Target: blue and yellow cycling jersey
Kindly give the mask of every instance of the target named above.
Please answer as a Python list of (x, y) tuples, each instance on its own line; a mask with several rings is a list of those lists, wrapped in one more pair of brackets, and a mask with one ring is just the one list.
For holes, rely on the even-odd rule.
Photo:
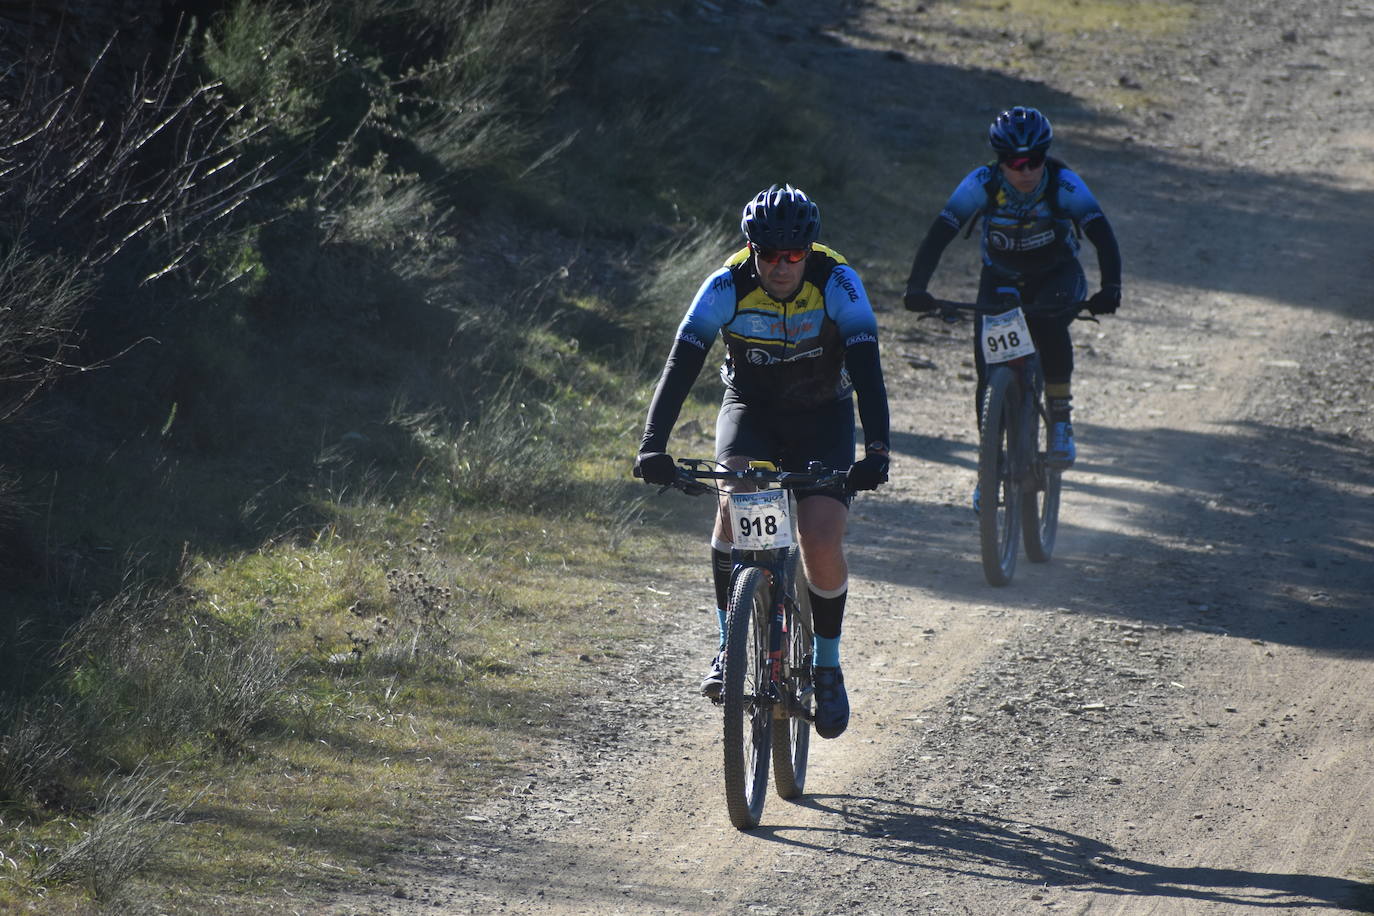
[[(954, 190), (937, 218), (956, 231), (983, 212), (981, 251), (984, 264), (1011, 278), (1020, 278), (1047, 272), (1077, 257), (1080, 245), (1072, 227), (1076, 223), (1086, 232), (1093, 222), (1103, 218), (1103, 211), (1082, 178), (1069, 168), (1047, 168), (1037, 188), (1025, 195), (1020, 194), (1003, 179), (995, 166), (985, 165), (970, 172)], [(1050, 180), (1058, 181), (1055, 195), (1047, 193)], [(990, 201), (989, 186), (995, 188)]]
[(679, 327), (650, 407), (639, 451), (664, 452), (681, 407), (718, 334), (724, 342), (727, 354), (720, 374), (729, 390), (725, 399), (754, 407), (804, 415), (809, 410), (856, 397), (866, 442), (885, 450), (890, 428), (886, 392), (881, 369), (876, 318), (859, 277), (838, 253), (820, 244), (812, 244), (799, 290), (787, 300), (774, 299), (761, 286), (747, 247), (733, 255), (701, 285)]
[(854, 390), (844, 364), (846, 348), (862, 341), (877, 342), (877, 321), (858, 275), (836, 251), (814, 243), (798, 293), (784, 302), (773, 298), (764, 290), (754, 272), (748, 247), (731, 256), (724, 267), (705, 279), (677, 332), (677, 340), (707, 350), (718, 333), (727, 347), (721, 372), (722, 381), (741, 399), (750, 403), (796, 410), (848, 398)]

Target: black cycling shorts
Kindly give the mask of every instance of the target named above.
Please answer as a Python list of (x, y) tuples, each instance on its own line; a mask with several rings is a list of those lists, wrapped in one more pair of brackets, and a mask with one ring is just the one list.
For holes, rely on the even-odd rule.
[[(772, 460), (783, 470), (803, 472), (810, 461), (820, 461), (827, 469), (848, 469), (855, 459), (855, 422), (853, 400), (849, 398), (819, 407), (793, 411), (751, 406), (734, 397), (728, 390), (718, 415), (716, 434), (716, 460), (723, 463), (727, 458), (746, 457), (752, 460)], [(830, 496), (849, 505), (852, 495), (840, 489), (797, 489), (798, 499), (814, 495)]]

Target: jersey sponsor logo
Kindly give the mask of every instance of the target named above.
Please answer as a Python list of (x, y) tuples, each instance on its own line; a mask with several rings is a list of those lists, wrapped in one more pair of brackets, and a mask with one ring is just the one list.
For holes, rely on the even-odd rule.
[(1018, 234), (1014, 234), (1000, 230), (993, 229), (988, 232), (988, 244), (990, 248), (1002, 252), (1034, 250), (1052, 244), (1055, 238), (1055, 231), (1051, 229), (1035, 234), (1022, 237)]
[(741, 316), (729, 326), (729, 331), (739, 336), (757, 339), (775, 339), (782, 341), (791, 338), (795, 340), (812, 335), (818, 329), (815, 319), (809, 316), (794, 316), (790, 323), (781, 317), (773, 317), (755, 314)]
[(685, 332), (678, 335), (678, 340), (691, 345), (695, 346), (700, 349), (705, 350), (709, 349), (708, 345), (694, 334)]
[(710, 286), (710, 291), (716, 293), (733, 286), (733, 279), (727, 272), (713, 280)]
[(748, 362), (756, 366), (771, 365), (779, 363), (788, 363), (808, 359), (819, 359), (823, 354), (823, 348), (817, 347), (810, 350), (798, 353), (786, 358), (780, 358), (761, 348), (751, 348), (747, 350), (745, 355)]
[(859, 299), (858, 291), (853, 282), (847, 275), (837, 272), (837, 284), (848, 294), (850, 302), (857, 302)]
[(873, 333), (865, 331), (851, 336), (845, 342), (846, 347), (862, 343), (877, 343), (877, 337)]

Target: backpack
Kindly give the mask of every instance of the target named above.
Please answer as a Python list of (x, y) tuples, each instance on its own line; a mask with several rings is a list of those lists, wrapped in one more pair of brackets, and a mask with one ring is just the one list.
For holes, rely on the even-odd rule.
[[(1060, 172), (1068, 166), (1063, 161), (1047, 155), (1046, 166), (1048, 174), (1045, 198), (1050, 207), (1052, 217), (1057, 220), (1068, 220), (1072, 222), (1077, 237), (1081, 239), (1083, 235), (1080, 223), (1060, 206), (1059, 199), (1060, 184), (1059, 180)], [(998, 169), (998, 162), (995, 160), (987, 164), (992, 176), (983, 184), (988, 202), (968, 222), (964, 237), (969, 238), (979, 217), (993, 211), (997, 204), (997, 191), (1000, 185), (1000, 175)]]

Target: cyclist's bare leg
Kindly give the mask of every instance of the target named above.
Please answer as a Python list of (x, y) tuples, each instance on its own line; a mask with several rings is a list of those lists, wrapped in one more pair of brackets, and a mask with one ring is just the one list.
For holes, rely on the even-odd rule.
[[(733, 530), (730, 516), (728, 494), (722, 494), (718, 502), (718, 508), (713, 533), (715, 541), (719, 543), (733, 544)], [(733, 456), (726, 459), (723, 463), (729, 470), (740, 470), (748, 467), (751, 459), (747, 457)], [(724, 488), (730, 492), (751, 492), (756, 488), (752, 483), (741, 481), (729, 481)]]
[(847, 522), (848, 508), (842, 501), (824, 495), (813, 495), (798, 501), (798, 534), (803, 561), (809, 582), (819, 591), (831, 591), (841, 588), (847, 581), (847, 565), (843, 545)]

